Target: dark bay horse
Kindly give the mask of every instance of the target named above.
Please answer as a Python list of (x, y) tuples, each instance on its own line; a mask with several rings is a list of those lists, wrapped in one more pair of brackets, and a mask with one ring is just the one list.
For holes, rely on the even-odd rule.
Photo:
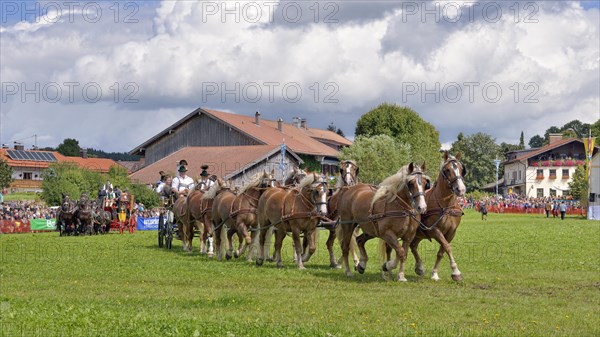
[(57, 228), (61, 236), (74, 234), (75, 230), (75, 225), (76, 221), (75, 214), (77, 209), (75, 202), (70, 199), (67, 194), (62, 194), (63, 198), (60, 209), (59, 214), (57, 218)]
[(91, 203), (86, 195), (82, 194), (79, 203), (78, 201), (77, 209), (75, 213), (75, 217), (77, 224), (77, 231), (82, 234), (87, 234), (91, 235), (93, 231), (93, 211), (91, 205)]
[(422, 260), (418, 253), (418, 246), (422, 239), (435, 239), (440, 245), (435, 264), (432, 271), (432, 279), (436, 281), (440, 279), (438, 275), (439, 265), (445, 253), (448, 254), (452, 271), (451, 275), (453, 280), (458, 281), (462, 279), (462, 276), (453, 257), (450, 243), (454, 237), (462, 216), (462, 210), (458, 204), (457, 196), (463, 196), (466, 191), (463, 179), (467, 172), (465, 167), (460, 161), (462, 155), (450, 156), (447, 151), (444, 154), (443, 160), (438, 177), (432, 189), (426, 192), (425, 198), (427, 203), (427, 212), (421, 216), (421, 224), (418, 229), (415, 238), (410, 246), (416, 262), (415, 267), (415, 272), (419, 275), (423, 276), (425, 271)]
[[(261, 228), (259, 256), (255, 262), (259, 266), (263, 264), (266, 237), (275, 227), (275, 257), (278, 267), (283, 267), (281, 252), (283, 240), (288, 232), (292, 233), (297, 264), (299, 269), (304, 269), (304, 262), (308, 261), (316, 249), (316, 245), (313, 234), (319, 221), (327, 215), (327, 198), (328, 190), (327, 183), (321, 180), (319, 176), (313, 173), (305, 177), (295, 189), (275, 188), (270, 189), (261, 196), (258, 203), (258, 222)], [(303, 255), (300, 236), (302, 232), (308, 240), (308, 251)]]
[[(232, 254), (236, 258), (244, 254), (246, 248), (251, 242), (255, 242), (258, 237), (256, 229), (258, 225), (256, 211), (257, 213), (258, 201), (262, 194), (269, 188), (275, 187), (275, 171), (273, 170), (269, 173), (264, 171), (255, 175), (245, 186), (241, 188), (232, 203), (229, 217), (233, 218), (232, 225), (227, 232), (227, 236), (229, 248), (226, 257), (229, 258)], [(237, 234), (239, 242), (238, 249), (234, 251), (234, 246), (232, 240), (233, 234)], [(251, 260), (252, 248), (248, 254), (247, 260)]]
[[(212, 220), (212, 226), (215, 238), (215, 247), (217, 254), (217, 258), (219, 261), (222, 259), (227, 247), (225, 243), (227, 239), (227, 231), (223, 229), (232, 226), (233, 221), (230, 216), (231, 206), (236, 196), (227, 183), (221, 179), (217, 179), (216, 183), (203, 195), (202, 199), (207, 200), (212, 200)], [(227, 259), (232, 258), (229, 255)]]
[[(359, 183), (351, 187), (340, 197), (339, 208), (341, 232), (342, 259), (347, 277), (352, 275), (348, 262), (348, 257), (350, 242), (354, 229), (358, 224), (363, 232), (356, 240), (360, 251), (360, 261), (357, 268), (360, 274), (364, 273), (368, 259), (365, 247), (366, 242), (375, 237), (381, 238), (394, 249), (396, 256), (395, 260), (384, 263), (382, 267), (383, 272), (388, 272), (396, 268), (400, 261), (398, 280), (405, 282), (404, 269), (408, 247), (415, 235), (419, 222), (419, 215), (425, 212), (427, 208), (424, 196), (425, 187), (429, 182), (429, 178), (422, 173), (425, 169), (424, 164), (420, 169), (414, 162), (401, 168), (396, 174), (385, 179), (376, 190), (372, 186)], [(399, 237), (403, 242), (401, 247), (398, 242)]]

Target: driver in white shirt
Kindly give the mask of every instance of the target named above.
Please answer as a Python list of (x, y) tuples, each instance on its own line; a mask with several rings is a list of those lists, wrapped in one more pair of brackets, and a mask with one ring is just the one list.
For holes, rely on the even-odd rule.
[(174, 178), (171, 185), (172, 191), (180, 196), (186, 196), (194, 187), (194, 179), (186, 175), (187, 169), (184, 165), (181, 165), (178, 170), (179, 174), (178, 176)]

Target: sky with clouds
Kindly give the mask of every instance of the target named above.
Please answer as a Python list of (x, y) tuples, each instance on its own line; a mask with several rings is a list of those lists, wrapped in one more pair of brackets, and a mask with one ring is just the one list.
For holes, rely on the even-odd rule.
[(259, 110), (264, 118), (291, 121), (293, 116), (307, 117), (309, 126), (325, 128), (332, 121), (352, 139), (357, 118), (384, 101), (411, 107), (440, 131), (440, 142), (450, 144), (460, 131), (466, 134), (485, 132), (501, 141), (516, 142), (522, 130), (527, 140), (552, 125), (561, 125), (575, 118), (589, 123), (600, 118), (600, 15), (597, 1), (554, 1), (532, 2), (504, 1), (250, 1), (62, 2), (2, 1), (0, 11), (0, 142), (12, 144), (16, 139), (32, 146), (35, 133), (39, 147), (58, 145), (64, 138), (77, 138), (82, 146), (112, 151), (128, 151), (199, 106), (249, 115)]

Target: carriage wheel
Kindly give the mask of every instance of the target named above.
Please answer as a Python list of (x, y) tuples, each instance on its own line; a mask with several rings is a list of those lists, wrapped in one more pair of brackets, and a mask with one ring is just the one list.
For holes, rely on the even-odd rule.
[(167, 227), (166, 232), (166, 248), (168, 249), (172, 249), (173, 233), (173, 224), (169, 222), (167, 222), (166, 227)]
[(165, 226), (164, 222), (164, 218), (163, 214), (160, 214), (159, 218), (158, 229), (158, 244), (159, 248), (162, 248), (164, 244), (164, 238), (165, 240), (164, 233), (164, 226)]

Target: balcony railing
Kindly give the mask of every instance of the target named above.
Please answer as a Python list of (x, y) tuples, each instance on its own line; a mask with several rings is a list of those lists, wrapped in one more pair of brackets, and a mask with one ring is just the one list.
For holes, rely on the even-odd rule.
[(582, 160), (563, 159), (565, 160), (531, 160), (529, 161), (529, 165), (533, 167), (568, 167), (584, 165), (586, 163)]
[(536, 175), (536, 180), (543, 180), (544, 179), (544, 175)]
[(556, 174), (550, 174), (549, 177), (549, 179), (556, 179), (557, 178)]

